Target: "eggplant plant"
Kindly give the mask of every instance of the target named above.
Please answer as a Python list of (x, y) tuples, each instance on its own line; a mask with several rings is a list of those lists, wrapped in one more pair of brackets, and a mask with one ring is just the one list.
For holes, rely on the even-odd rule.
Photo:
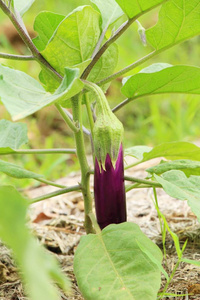
[[(160, 219), (175, 241), (179, 264), (183, 259), (184, 246), (181, 250), (177, 237), (170, 229), (164, 216), (159, 210), (156, 189), (163, 188), (166, 193), (175, 198), (186, 201), (195, 215), (200, 221), (200, 148), (194, 144), (186, 142), (163, 143), (154, 147), (140, 146), (135, 145), (125, 150), (123, 146), (123, 125), (114, 113), (127, 105), (136, 104), (135, 100), (151, 95), (170, 93), (200, 94), (200, 70), (199, 66), (181, 65), (172, 65), (165, 63), (154, 63), (142, 69), (142, 64), (149, 61), (170, 48), (200, 34), (200, 5), (198, 0), (185, 1), (181, 0), (91, 0), (91, 5), (80, 6), (66, 16), (47, 11), (40, 12), (35, 18), (34, 29), (38, 34), (36, 38), (31, 39), (22, 18), (23, 14), (30, 8), (34, 0), (0, 0), (0, 8), (12, 22), (30, 54), (26, 55), (19, 55), (0, 53), (0, 58), (25, 61), (34, 60), (40, 65), (41, 71), (38, 80), (23, 72), (9, 67), (2, 62), (0, 66), (0, 100), (10, 114), (13, 121), (18, 121), (49, 105), (53, 105), (58, 110), (64, 121), (74, 134), (75, 149), (51, 149), (25, 150), (20, 147), (27, 142), (27, 129), (24, 123), (0, 120), (0, 155), (64, 153), (76, 154), (81, 172), (81, 181), (74, 186), (68, 187), (46, 180), (40, 175), (0, 159), (0, 171), (10, 176), (18, 178), (30, 178), (58, 187), (57, 191), (31, 200), (27, 199), (11, 186), (0, 186), (0, 237), (12, 249), (23, 278), (30, 299), (55, 300), (60, 298), (58, 291), (50, 282), (52, 279), (69, 295), (69, 284), (51, 256), (46, 257), (43, 251), (30, 234), (25, 226), (25, 213), (28, 206), (32, 203), (75, 191), (81, 191), (84, 202), (85, 226), (86, 235), (82, 237), (74, 257), (74, 271), (80, 290), (85, 300), (103, 300), (108, 299), (119, 300), (149, 300), (160, 299), (164, 296), (171, 277), (162, 267), (163, 253), (140, 229), (138, 225), (127, 221), (126, 202), (126, 192), (138, 188), (152, 188), (155, 196), (155, 205)], [(118, 57), (117, 40), (136, 22), (143, 43), (147, 43), (153, 49), (150, 53), (115, 73)], [(124, 155), (130, 155), (137, 159), (136, 163), (126, 166), (126, 169), (157, 157), (164, 157), (165, 161), (146, 170), (149, 174), (148, 178), (131, 177), (124, 174)], [(106, 92), (111, 82), (137, 68), (140, 72), (123, 78), (121, 92), (126, 99), (111, 110), (106, 97)], [(153, 27), (145, 29), (137, 19), (156, 7), (160, 8), (158, 20)], [(94, 166), (88, 165), (84, 135), (90, 136)], [(82, 116), (82, 106), (86, 107), (90, 128), (86, 128)], [(36, 272), (37, 263), (43, 269), (42, 284), (37, 284), (38, 276)], [(159, 292), (161, 281), (161, 271), (165, 275), (167, 283), (163, 291)], [(94, 198), (91, 192), (90, 179), (94, 174)], [(30, 270), (31, 266), (27, 261), (27, 255), (31, 255), (31, 261), (36, 267)], [(125, 186), (125, 181), (132, 183)], [(119, 28), (115, 28), (116, 24), (120, 24)]]

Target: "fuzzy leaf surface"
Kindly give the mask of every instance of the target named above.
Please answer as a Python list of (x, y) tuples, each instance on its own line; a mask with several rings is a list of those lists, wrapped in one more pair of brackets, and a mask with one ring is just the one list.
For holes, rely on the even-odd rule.
[[(170, 47), (186, 40), (200, 34), (200, 20), (199, 16), (200, 12), (200, 2), (197, 0), (192, 0), (188, 1), (184, 0), (170, 0), (162, 5), (159, 15), (159, 19), (156, 25), (146, 31), (146, 37), (148, 42), (157, 50), (159, 50)], [(150, 1), (144, 1), (147, 3)]]
[(68, 280), (62, 273), (54, 257), (42, 248), (38, 242), (33, 237), (26, 226), (26, 222), (28, 205), (26, 200), (11, 186), (0, 186), (0, 237), (12, 250), (25, 285), (26, 290), (30, 300), (36, 300), (40, 299), (47, 300), (59, 300), (60, 296), (58, 291), (52, 283), (53, 279), (69, 295), (70, 285)]
[(161, 4), (165, 2), (167, 0), (139, 0), (135, 1), (131, 0), (115, 0), (126, 14), (131, 19), (137, 16), (139, 16), (148, 11)]
[(34, 2), (36, 0), (16, 0), (12, 1), (14, 2), (14, 7), (17, 9), (21, 16), (29, 9)]
[(168, 64), (162, 64), (158, 63), (150, 66), (142, 70), (138, 73), (124, 80), (125, 83), (121, 90), (124, 95), (129, 98), (135, 99), (141, 97), (149, 95), (161, 94), (166, 93), (175, 93), (196, 94), (200, 94), (200, 68), (198, 67), (180, 65), (176, 66), (172, 66)]
[(44, 50), (50, 39), (58, 26), (63, 20), (66, 17), (63, 15), (57, 14), (52, 12), (44, 11), (45, 12), (40, 12), (36, 17), (34, 23), (34, 29), (38, 34), (38, 36), (37, 37), (33, 39), (33, 41), (38, 50), (40, 51)]
[(180, 170), (185, 173), (187, 177), (191, 175), (200, 175), (200, 163), (199, 161), (185, 160), (173, 160), (175, 161), (162, 162), (156, 166), (151, 167), (145, 170), (148, 172), (152, 174), (154, 173), (158, 175), (166, 172), (172, 170)]
[(187, 200), (188, 204), (190, 207), (192, 211), (197, 217), (200, 222), (200, 178), (199, 176), (195, 176), (193, 175), (188, 178), (187, 177), (182, 171), (175, 170), (171, 170), (162, 174), (161, 176), (154, 174), (156, 181), (160, 183), (167, 194), (171, 196), (172, 197), (182, 200)]
[(20, 179), (25, 178), (31, 178), (35, 179), (43, 177), (43, 176), (32, 172), (22, 168), (22, 167), (19, 166), (12, 163), (10, 163), (6, 161), (0, 160), (0, 172), (2, 172), (8, 175), (9, 176)]
[(1, 100), (10, 114), (11, 114), (13, 120), (18, 120), (32, 114), (40, 109), (57, 101), (65, 100), (71, 97), (82, 89), (84, 85), (79, 79), (80, 73), (79, 69), (71, 69), (65, 68), (65, 75), (60, 85), (56, 91), (52, 94), (46, 92), (42, 85), (36, 80), (25, 73), (20, 71), (16, 70), (0, 65), (0, 96)]
[(102, 18), (102, 27), (103, 31), (106, 27), (107, 28), (124, 14), (124, 13), (120, 7), (116, 2), (115, 0), (109, 0), (105, 1), (99, 0), (89, 0), (97, 6), (101, 14)]
[(119, 300), (155, 300), (160, 286), (160, 267), (162, 259), (162, 254), (159, 248), (149, 239), (143, 234), (138, 225), (131, 223), (123, 223), (119, 224), (113, 224), (108, 226), (99, 234), (90, 234), (82, 238), (75, 254), (74, 268), (79, 287), (83, 295), (85, 300), (91, 300), (95, 299), (100, 300), (108, 299)]
[(9, 153), (13, 153), (23, 145), (27, 143), (28, 142), (27, 131), (27, 125), (24, 123), (15, 123), (2, 119), (4, 120), (0, 120), (0, 154)]

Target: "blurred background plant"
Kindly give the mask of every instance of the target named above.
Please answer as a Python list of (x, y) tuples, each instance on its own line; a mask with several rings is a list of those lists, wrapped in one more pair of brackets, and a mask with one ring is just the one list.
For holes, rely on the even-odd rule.
[[(116, 113), (125, 126), (125, 137), (124, 141), (125, 147), (137, 145), (148, 145), (153, 146), (163, 142), (178, 141), (182, 140), (187, 141), (193, 141), (198, 139), (200, 134), (199, 120), (200, 118), (200, 105), (199, 96), (187, 95), (174, 95), (167, 94), (163, 95), (148, 97), (130, 103), (125, 107)], [(74, 147), (73, 133), (66, 126), (54, 107), (50, 106), (23, 120), (28, 125), (29, 135), (29, 143), (26, 148), (61, 148)], [(66, 175), (70, 172), (78, 170), (78, 162), (74, 155), (49, 155), (35, 155), (13, 156), (3, 157), (3, 159), (13, 162), (25, 167), (25, 168), (44, 175), (48, 180), (55, 180)], [(128, 73), (128, 75), (136, 73), (146, 66), (156, 62), (163, 62), (171, 64), (179, 64), (198, 65), (199, 60), (200, 36), (189, 41), (179, 45), (161, 54), (133, 71)], [(139, 36), (136, 22), (118, 41), (119, 51), (119, 59), (118, 66), (116, 71), (130, 64), (151, 51), (150, 46), (144, 46)], [(33, 24), (35, 16), (40, 12), (46, 10), (66, 15), (78, 6), (88, 4), (92, 5), (89, 0), (68, 0), (67, 2), (62, 0), (36, 0), (32, 7), (24, 16), (24, 21), (32, 38), (38, 34), (33, 29)], [(0, 52), (4, 52), (16, 54), (28, 54), (28, 53), (14, 28), (10, 22), (1, 11), (0, 14)], [(1, 63), (26, 72), (37, 79), (40, 71), (39, 65), (34, 62), (15, 61), (0, 59)], [(107, 93), (107, 97), (112, 108), (124, 99), (120, 91), (122, 77), (112, 83)], [(1, 174), (1, 184), (13, 184), (19, 188), (25, 188), (31, 184), (35, 186), (39, 184), (27, 179), (21, 181), (13, 179), (8, 179), (6, 175)], [(156, 23), (159, 9), (155, 9), (139, 19), (144, 28), (151, 27)], [(0, 105), (0, 119), (5, 119), (10, 120), (10, 117), (1, 103)], [(84, 110), (84, 126), (88, 126), (87, 116)], [(91, 152), (89, 138), (87, 141), (88, 154)], [(121, 20), (116, 23), (115, 29), (121, 24)]]

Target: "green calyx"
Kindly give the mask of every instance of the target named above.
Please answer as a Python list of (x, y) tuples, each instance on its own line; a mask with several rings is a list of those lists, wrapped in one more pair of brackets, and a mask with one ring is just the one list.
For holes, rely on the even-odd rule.
[(94, 91), (97, 96), (96, 99), (96, 114), (97, 118), (94, 127), (93, 131), (94, 143), (94, 150), (95, 156), (102, 165), (104, 166), (107, 154), (109, 154), (112, 161), (114, 163), (116, 162), (118, 155), (120, 146), (122, 142), (124, 130), (122, 124), (114, 114), (110, 108), (106, 98), (101, 88), (93, 83), (88, 83), (85, 84), (87, 88)]

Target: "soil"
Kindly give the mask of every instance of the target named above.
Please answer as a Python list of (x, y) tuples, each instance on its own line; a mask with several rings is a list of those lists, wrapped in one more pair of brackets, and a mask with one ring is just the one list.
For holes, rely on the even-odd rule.
[[(83, 201), (80, 192), (72, 192), (72, 193), (55, 197), (35, 204), (30, 207), (29, 214), (30, 220), (29, 225), (31, 229), (43, 245), (56, 256), (60, 263), (64, 272), (69, 276), (72, 282), (74, 294), (70, 298), (62, 294), (62, 299), (75, 300), (82, 300), (73, 272), (73, 256), (80, 239), (85, 233), (83, 226), (84, 213)], [(184, 252), (184, 257), (190, 259), (200, 260), (200, 225), (188, 206), (186, 201), (182, 201), (169, 197), (162, 189), (157, 189), (160, 210), (165, 216), (171, 228), (178, 236), (182, 245), (188, 240), (187, 246)], [(153, 202), (153, 193), (152, 189), (138, 189), (127, 192), (127, 199), (128, 221), (136, 223), (140, 226), (141, 230), (162, 249), (162, 239), (160, 229), (159, 220)], [(162, 299), (178, 299), (183, 300), (200, 299), (200, 271), (199, 267), (189, 264), (181, 263), (174, 276), (167, 290), (168, 293), (178, 294), (177, 296), (166, 297)], [(23, 300), (27, 299), (24, 294), (23, 288), (10, 252), (4, 245), (0, 243), (0, 300)], [(170, 236), (167, 236), (166, 245), (166, 257), (164, 260), (163, 265), (169, 277), (177, 261), (177, 256), (173, 242)], [(142, 164), (126, 171), (127, 175), (145, 179), (146, 174), (145, 169), (158, 163), (158, 159)], [(27, 191), (27, 195), (31, 198), (37, 197), (55, 190), (57, 188), (46, 186), (41, 187)], [(62, 178), (56, 182), (70, 186), (80, 182), (80, 173), (72, 173), (66, 178)], [(164, 288), (166, 281), (163, 275), (161, 290)]]

